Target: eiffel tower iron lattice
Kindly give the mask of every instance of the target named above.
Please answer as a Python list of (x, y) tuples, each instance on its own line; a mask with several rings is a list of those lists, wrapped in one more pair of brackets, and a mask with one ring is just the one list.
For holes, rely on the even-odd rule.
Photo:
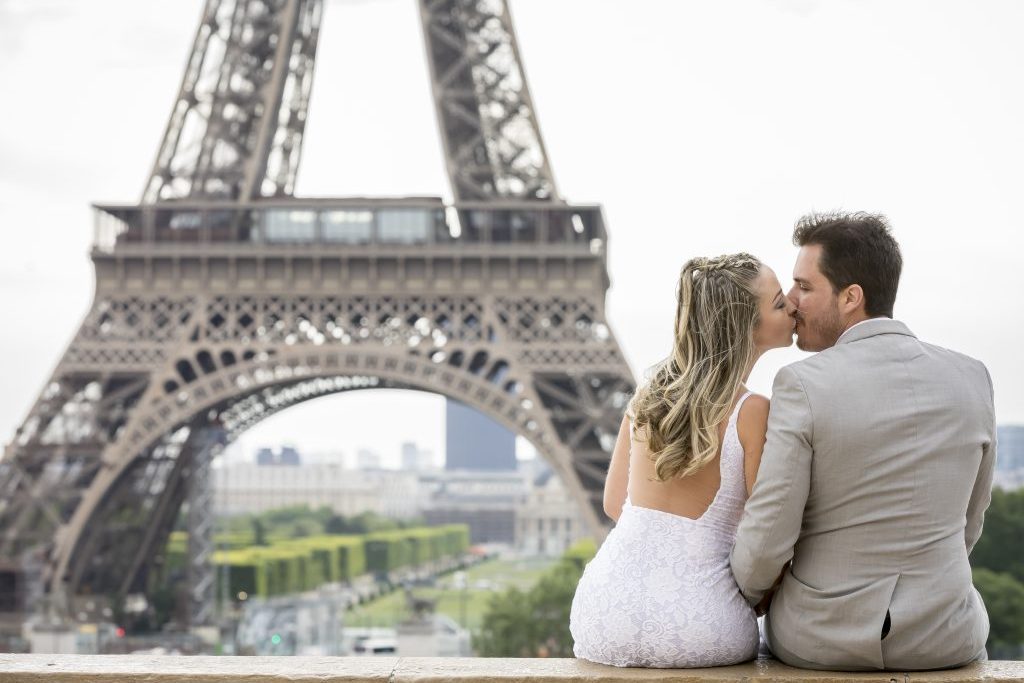
[[(559, 197), (542, 140), (507, 6), (503, 0), (419, 0), (420, 17), (453, 203), (435, 199), (298, 198), (293, 195), (322, 13), (321, 0), (207, 0), (182, 83), (140, 205), (94, 206), (96, 290), (92, 307), (0, 462), (0, 611), (25, 612), (43, 603), (56, 613), (89, 613), (108, 599), (143, 592), (184, 502), (200, 528), (210, 493), (200, 483), (215, 449), (274, 413), (322, 395), (374, 388), (403, 388), (437, 393), (472, 406), (530, 441), (562, 477), (597, 536), (604, 536), (601, 489), (618, 426), (635, 382), (605, 317), (608, 241), (600, 206), (570, 205)], [(209, 561), (209, 537), (203, 532), (189, 561)], [(199, 580), (193, 586), (198, 602), (213, 589)]]

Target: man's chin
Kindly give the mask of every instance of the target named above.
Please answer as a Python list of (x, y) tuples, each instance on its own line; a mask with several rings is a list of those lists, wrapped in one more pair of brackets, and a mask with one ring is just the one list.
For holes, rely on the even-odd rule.
[(815, 344), (810, 340), (798, 333), (796, 339), (796, 345), (799, 350), (807, 352), (816, 352), (822, 350), (822, 348)]

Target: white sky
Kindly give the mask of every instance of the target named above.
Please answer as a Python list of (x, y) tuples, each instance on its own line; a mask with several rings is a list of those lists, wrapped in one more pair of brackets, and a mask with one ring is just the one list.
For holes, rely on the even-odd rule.
[[(905, 268), (896, 314), (924, 339), (983, 359), (995, 379), (999, 422), (1024, 422), (1024, 367), (1018, 347), (1024, 324), (1020, 295), (1022, 224), (1017, 198), (1024, 185), (1024, 2), (1007, 1), (769, 0), (681, 2), (674, 0), (511, 0), (522, 53), (561, 194), (572, 201), (603, 203), (610, 230), (610, 322), (636, 374), (658, 361), (670, 348), (675, 283), (681, 264), (692, 256), (749, 250), (775, 268), (787, 289), (795, 252), (789, 236), (794, 219), (811, 209), (863, 209), (887, 213), (904, 251)], [(92, 289), (90, 202), (137, 202), (163, 131), (200, 15), (201, 0), (0, 0), (0, 295), (6, 324), (0, 330), (0, 441), (6, 442), (29, 409), (90, 304)], [(413, 0), (327, 0), (298, 195), (447, 194), (416, 7)], [(436, 396), (370, 392), (327, 398), (284, 412), (245, 435), (246, 444), (289, 441), (309, 450), (373, 448), (392, 459), (408, 438), (443, 454), (443, 401)], [(767, 393), (777, 368), (802, 356), (793, 349), (766, 355), (752, 377), (752, 388)]]

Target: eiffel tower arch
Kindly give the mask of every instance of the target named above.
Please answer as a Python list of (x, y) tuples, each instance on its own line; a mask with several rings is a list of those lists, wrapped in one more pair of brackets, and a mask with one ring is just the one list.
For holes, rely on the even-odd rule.
[[(427, 58), (453, 202), (433, 198), (301, 198), (293, 195), (311, 87), (322, 8), (321, 0), (207, 0), (177, 98), (140, 204), (94, 206), (96, 290), (92, 307), (0, 461), (0, 611), (18, 614), (47, 604), (55, 613), (88, 613), (130, 593), (143, 592), (174, 521), (187, 500), (191, 517), (203, 517), (203, 482), (212, 455), (242, 432), (280, 410), (326, 394), (377, 388), (403, 388), (437, 393), (472, 406), (529, 440), (562, 477), (599, 539), (606, 531), (601, 502), (604, 474), (634, 380), (605, 316), (608, 238), (600, 206), (570, 205), (559, 196), (542, 140), (507, 6), (503, 0), (418, 0)], [(197, 566), (209, 558), (198, 537), (189, 552)], [(196, 601), (212, 588), (201, 581), (193, 586)]]

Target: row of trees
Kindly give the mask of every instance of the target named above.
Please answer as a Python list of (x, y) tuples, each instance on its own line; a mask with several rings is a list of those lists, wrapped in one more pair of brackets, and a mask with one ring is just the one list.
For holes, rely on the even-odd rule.
[(233, 538), (245, 541), (245, 545), (266, 545), (272, 541), (288, 538), (299, 538), (323, 535), (358, 535), (425, 526), (423, 519), (396, 520), (368, 512), (352, 516), (339, 515), (326, 506), (314, 509), (304, 505), (281, 508), (257, 513), (218, 518), (215, 529), (222, 538)]

